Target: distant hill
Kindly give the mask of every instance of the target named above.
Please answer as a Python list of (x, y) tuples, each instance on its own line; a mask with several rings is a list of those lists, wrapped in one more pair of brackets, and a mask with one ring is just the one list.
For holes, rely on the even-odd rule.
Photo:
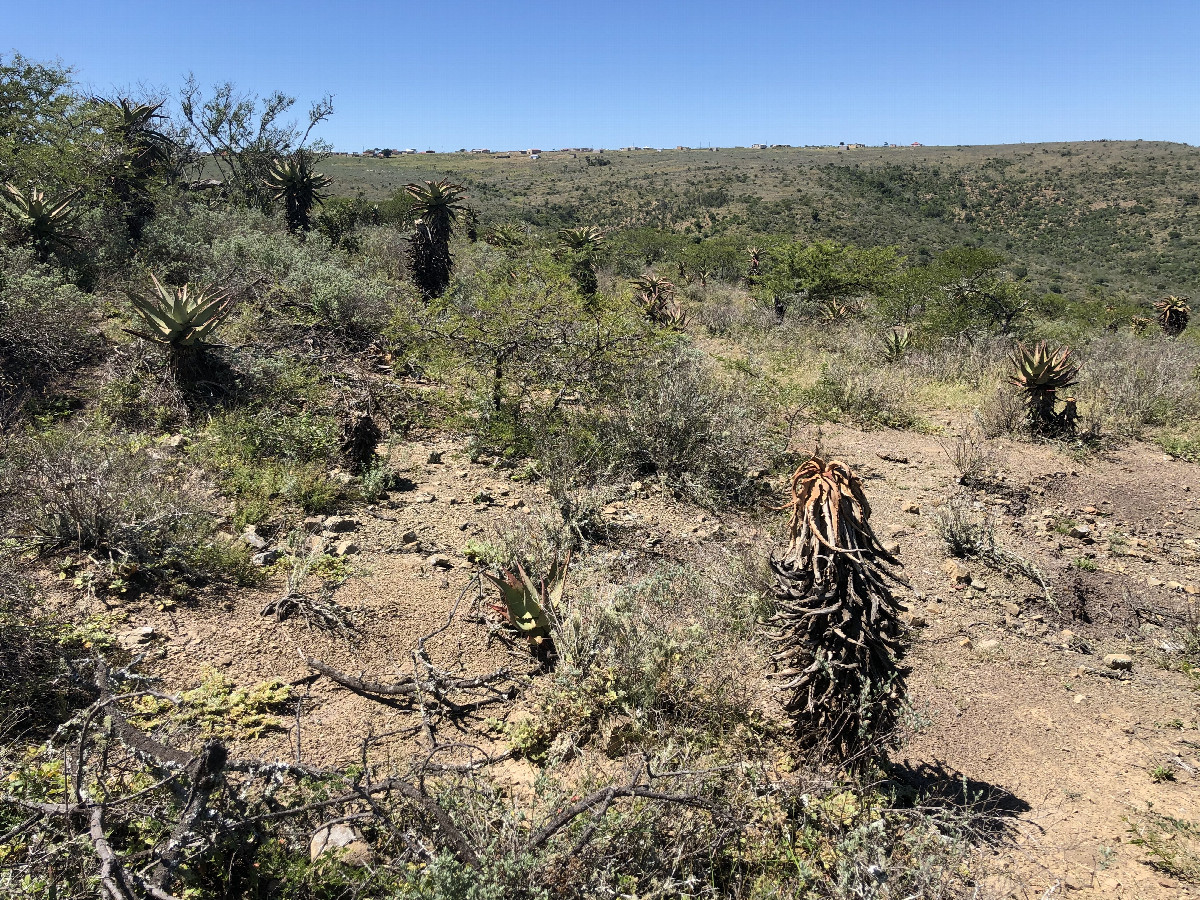
[(538, 159), (478, 154), (418, 154), (387, 159), (332, 157), (321, 164), (340, 194), (382, 199), (412, 180), (449, 177), (467, 186), (484, 223), (518, 219), (548, 229), (584, 222), (609, 228), (657, 227), (706, 236), (735, 232), (833, 239), (864, 244), (895, 244), (915, 260), (954, 244), (975, 243), (1003, 250), (1037, 288), (1072, 294), (1084, 292), (1195, 292), (1200, 284), (1200, 149), (1181, 144), (1135, 141), (1086, 142), (950, 147), (783, 148), (670, 151), (606, 151), (606, 165), (594, 165), (600, 153), (546, 152)]

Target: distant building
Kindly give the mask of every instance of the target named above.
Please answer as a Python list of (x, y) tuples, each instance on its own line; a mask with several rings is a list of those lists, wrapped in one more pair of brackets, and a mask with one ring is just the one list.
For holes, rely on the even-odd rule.
[(531, 156), (540, 155), (543, 151), (539, 149), (527, 149), (527, 155)]
[(923, 146), (920, 142), (919, 142), (913, 141), (910, 146), (915, 148)]
[(767, 149), (767, 145), (762, 143), (757, 143), (751, 145), (750, 149), (757, 149), (755, 150)]

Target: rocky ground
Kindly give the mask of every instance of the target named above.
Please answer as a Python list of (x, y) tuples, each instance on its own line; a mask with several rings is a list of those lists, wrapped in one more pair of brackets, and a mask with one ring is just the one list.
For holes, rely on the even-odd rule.
[[(897, 546), (912, 587), (902, 592), (911, 628), (911, 734), (894, 756), (896, 779), (959, 793), (994, 810), (1001, 833), (984, 892), (994, 896), (1164, 898), (1197, 893), (1148, 865), (1144, 850), (1130, 843), (1131, 825), (1147, 809), (1185, 820), (1200, 820), (1200, 763), (1196, 682), (1177, 665), (1194, 614), (1200, 541), (1196, 468), (1143, 445), (1077, 461), (1056, 447), (1003, 443), (994, 448), (1000, 474), (974, 489), (961, 487), (942, 438), (903, 432), (864, 432), (826, 429), (825, 445), (862, 475), (881, 539)], [(275, 562), (269, 585), (189, 607), (162, 608), (136, 601), (103, 610), (122, 619), (120, 640), (174, 691), (194, 686), (212, 669), (243, 685), (282, 677), (300, 696), (291, 728), (262, 737), (255, 751), (321, 764), (352, 762), (369, 734), (373, 753), (404, 755), (423, 726), (419, 708), (368, 700), (314, 672), (302, 657), (315, 658), (344, 672), (386, 682), (429, 664), (460, 676), (530, 668), (529, 652), (508, 640), (487, 615), (491, 592), (462, 550), (472, 538), (486, 539), (502, 521), (533, 526), (548, 500), (544, 488), (468, 458), (460, 446), (448, 439), (411, 443), (393, 460), (409, 481), (377, 505), (305, 522), (306, 540), (344, 561), (346, 578), (331, 596), (357, 626), (351, 639), (308, 626), (300, 615), (281, 622), (260, 611), (285, 590), (286, 562)], [(602, 512), (612, 528), (607, 554), (684, 560), (715, 552), (767, 553), (774, 519), (715, 515), (669, 498), (657, 485), (622, 485)], [(994, 523), (998, 552), (989, 560), (950, 558), (934, 523), (950, 511)], [(501, 705), (472, 716), (441, 737), (488, 753), (503, 747), (495, 719), (513, 708)], [(280, 536), (241, 535), (272, 562)], [(1032, 564), (1050, 586), (1050, 594), (1011, 563), (1016, 556)], [(530, 779), (528, 763), (509, 762), (514, 781)], [(425, 663), (413, 652), (427, 635)], [(97, 604), (72, 594), (63, 603)]]

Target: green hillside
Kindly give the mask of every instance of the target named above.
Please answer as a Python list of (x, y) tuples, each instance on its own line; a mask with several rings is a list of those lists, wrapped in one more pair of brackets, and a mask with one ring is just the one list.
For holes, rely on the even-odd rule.
[(521, 155), (443, 154), (402, 155), (386, 159), (336, 156), (321, 164), (340, 194), (381, 201), (410, 181), (446, 177), (466, 185), (484, 223), (517, 219), (547, 230), (573, 224), (597, 224), (607, 228), (665, 227), (691, 236), (710, 237), (733, 233), (831, 239), (869, 245), (895, 244), (914, 261), (954, 244), (973, 243), (998, 249), (1025, 268), (1032, 288), (1066, 293), (1192, 291), (1200, 274), (1196, 224), (1200, 219), (1199, 149), (1180, 144), (1136, 141), (1087, 142), (960, 147), (799, 148), (603, 152), (607, 165), (592, 165), (602, 154), (548, 152), (535, 161)]

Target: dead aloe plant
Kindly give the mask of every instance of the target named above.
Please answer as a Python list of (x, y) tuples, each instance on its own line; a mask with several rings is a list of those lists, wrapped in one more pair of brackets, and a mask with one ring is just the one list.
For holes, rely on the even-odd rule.
[(776, 677), (785, 679), (786, 705), (806, 745), (825, 745), (843, 761), (853, 765), (863, 761), (863, 751), (893, 729), (903, 701), (906, 670), (898, 664), (903, 652), (897, 603), (888, 582), (906, 583), (893, 569), (900, 564), (878, 541), (869, 524), (871, 510), (859, 480), (845, 463), (825, 460), (817, 455), (801, 466), (791, 478), (789, 541), (786, 551), (771, 556), (777, 611), (768, 622), (775, 646)]

